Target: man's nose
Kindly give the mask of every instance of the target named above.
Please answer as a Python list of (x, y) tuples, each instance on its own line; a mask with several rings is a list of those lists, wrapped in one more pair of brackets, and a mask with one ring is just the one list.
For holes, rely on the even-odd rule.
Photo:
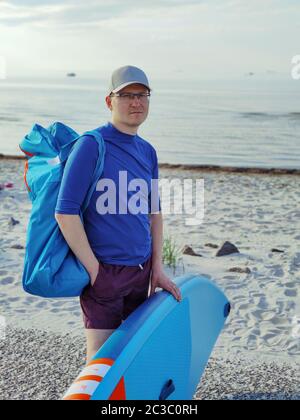
[(134, 96), (134, 98), (132, 102), (134, 105), (139, 105), (141, 102), (141, 98), (137, 97), (139, 96)]

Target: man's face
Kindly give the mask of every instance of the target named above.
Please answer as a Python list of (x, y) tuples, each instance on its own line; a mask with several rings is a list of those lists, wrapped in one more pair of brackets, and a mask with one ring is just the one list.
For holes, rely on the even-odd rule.
[[(149, 108), (149, 98), (147, 97), (138, 99), (136, 96), (134, 99), (125, 97), (111, 97), (107, 96), (106, 99), (107, 106), (111, 109), (112, 113), (112, 117), (113, 121), (132, 127), (137, 127), (141, 125), (146, 119), (148, 114)], [(138, 94), (144, 94), (148, 93), (148, 89), (144, 86), (140, 84), (133, 84), (124, 88), (117, 93), (120, 95), (133, 93)]]

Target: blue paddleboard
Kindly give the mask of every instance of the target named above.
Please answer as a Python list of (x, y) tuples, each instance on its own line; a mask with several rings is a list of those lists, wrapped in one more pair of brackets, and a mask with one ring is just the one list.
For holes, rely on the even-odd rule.
[(84, 369), (64, 396), (65, 400), (192, 400), (213, 348), (230, 312), (230, 305), (226, 297), (220, 289), (206, 277), (191, 274), (177, 278), (173, 280), (180, 289), (183, 301), (177, 302), (171, 294), (165, 291), (160, 291), (153, 295), (132, 313), (101, 347), (88, 366)]

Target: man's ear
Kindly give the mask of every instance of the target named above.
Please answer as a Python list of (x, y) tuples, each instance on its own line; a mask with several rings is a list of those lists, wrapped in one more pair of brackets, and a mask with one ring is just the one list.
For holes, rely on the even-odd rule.
[(106, 103), (108, 108), (112, 111), (112, 100), (110, 96), (107, 96), (105, 99)]

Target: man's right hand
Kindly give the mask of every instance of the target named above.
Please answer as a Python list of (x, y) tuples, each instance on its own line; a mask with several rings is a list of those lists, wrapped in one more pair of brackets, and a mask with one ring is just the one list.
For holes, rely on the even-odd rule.
[(99, 272), (100, 266), (100, 264), (97, 260), (97, 266), (96, 264), (89, 273), (90, 277), (90, 282), (92, 287), (93, 287)]
[(77, 213), (76, 215), (64, 214), (55, 213), (55, 218), (64, 237), (70, 248), (84, 267), (88, 273), (90, 277), (90, 282), (93, 287), (96, 280), (99, 270), (99, 262), (97, 258), (93, 252), (91, 248), (85, 231), (84, 226), (79, 215)]

